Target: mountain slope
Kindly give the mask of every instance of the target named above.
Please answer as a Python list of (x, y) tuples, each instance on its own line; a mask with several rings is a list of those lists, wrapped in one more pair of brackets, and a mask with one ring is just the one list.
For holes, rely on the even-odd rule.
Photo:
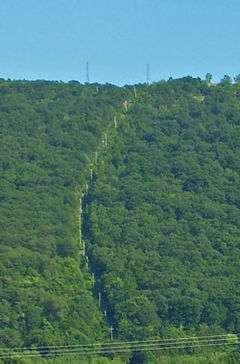
[[(81, 85), (76, 82), (65, 83), (49, 82), (0, 81), (1, 158), (0, 163), (0, 301), (0, 345), (8, 347), (77, 344), (109, 340), (109, 326), (113, 326), (113, 335), (115, 340), (139, 340), (156, 337), (176, 337), (238, 331), (240, 302), (239, 290), (240, 226), (240, 201), (239, 197), (240, 173), (240, 114), (239, 83), (232, 85), (226, 82), (214, 87), (191, 77), (149, 85), (139, 85), (120, 88), (109, 85)], [(188, 350), (185, 356), (174, 356), (133, 355), (130, 363), (205, 362), (238, 360), (236, 350), (224, 348), (225, 353), (193, 355), (196, 351)], [(79, 240), (79, 199), (84, 191), (82, 231), (89, 261), (80, 254), (82, 247)], [(49, 361), (59, 363), (66, 360), (58, 358)], [(98, 361), (106, 363), (112, 360), (103, 358)], [(70, 362), (82, 362), (77, 357)]]
[(92, 294), (93, 281), (87, 266), (80, 258), (80, 251), (78, 231), (79, 197), (89, 174), (89, 165), (103, 134), (123, 100), (123, 92), (112, 86), (82, 86), (77, 83), (66, 84), (54, 82), (37, 81), (33, 82), (15, 81), (0, 81), (1, 156), (0, 168), (1, 172), (0, 213), (0, 295), (1, 299), (0, 312), (1, 319), (0, 328), (0, 346), (20, 346), (80, 343), (104, 339), (106, 332), (106, 326)]
[(221, 84), (213, 88), (198, 79), (185, 79), (136, 88), (138, 99), (128, 112), (128, 123), (119, 129), (120, 136), (98, 171), (96, 185), (89, 198), (90, 204), (86, 232), (93, 270), (99, 278), (106, 306), (118, 336), (125, 339), (143, 339), (157, 335), (168, 335), (173, 327), (182, 327), (186, 330), (202, 333), (228, 331), (239, 331), (239, 320), (240, 298), (239, 292), (240, 226), (240, 151), (240, 102), (236, 93), (239, 85)]

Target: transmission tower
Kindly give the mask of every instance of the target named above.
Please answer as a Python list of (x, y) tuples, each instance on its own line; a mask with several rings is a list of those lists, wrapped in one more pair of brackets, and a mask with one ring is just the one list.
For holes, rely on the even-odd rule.
[(150, 65), (151, 64), (147, 63), (146, 68), (146, 82), (149, 86), (150, 82)]
[(89, 68), (89, 62), (87, 62), (86, 65), (86, 83), (90, 83)]

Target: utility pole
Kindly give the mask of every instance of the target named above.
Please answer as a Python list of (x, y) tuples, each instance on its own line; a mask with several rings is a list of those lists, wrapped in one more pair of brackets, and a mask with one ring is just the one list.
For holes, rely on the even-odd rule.
[(137, 98), (137, 93), (135, 85), (133, 89), (134, 91), (134, 97)]
[(89, 63), (87, 60), (86, 67), (86, 83), (90, 83), (89, 68)]
[[(86, 250), (85, 241), (82, 241), (82, 256), (84, 256), (85, 258), (86, 254)], [(87, 259), (87, 265), (88, 263), (88, 257), (86, 257)]]
[(117, 127), (117, 119), (115, 115), (114, 117), (114, 124), (115, 130)]
[(90, 181), (91, 185), (93, 181), (93, 170), (94, 169), (90, 168)]
[(146, 70), (146, 82), (148, 86), (150, 83), (150, 65), (151, 64), (147, 63)]
[(112, 342), (113, 340), (114, 334), (113, 336), (114, 332), (114, 329), (112, 325), (110, 328), (110, 337)]
[(95, 275), (96, 274), (92, 273), (92, 277), (93, 285), (95, 285)]
[(101, 307), (101, 292), (98, 292), (98, 303), (100, 309)]
[(96, 150), (95, 155), (95, 164), (97, 164), (98, 158), (98, 152)]
[(85, 243), (82, 239), (82, 197), (80, 197), (79, 202), (79, 240), (80, 250), (80, 254), (85, 257), (86, 255), (86, 250)]
[(108, 142), (107, 133), (104, 134), (105, 141), (105, 145), (107, 148)]
[(81, 225), (82, 209), (82, 199), (80, 196), (79, 203), (79, 238), (80, 248), (82, 244), (82, 229)]

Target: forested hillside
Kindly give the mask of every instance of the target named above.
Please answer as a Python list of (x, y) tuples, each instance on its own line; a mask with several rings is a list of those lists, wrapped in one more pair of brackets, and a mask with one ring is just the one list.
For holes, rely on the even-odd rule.
[[(143, 340), (156, 338), (218, 334), (240, 331), (240, 272), (239, 268), (240, 252), (240, 83), (231, 84), (227, 78), (217, 86), (191, 77), (145, 85), (118, 87), (110, 85), (82, 85), (76, 82), (69, 83), (37, 81), (0, 81), (0, 112), (1, 134), (0, 181), (0, 347), (34, 347), (54, 345), (79, 344), (108, 341), (112, 325), (114, 340)], [(180, 354), (176, 351), (171, 356), (147, 354), (132, 357), (131, 363), (218, 363), (238, 363), (238, 346), (233, 346), (222, 353), (189, 350)], [(84, 191), (82, 232), (89, 261), (80, 255), (81, 249), (79, 238), (79, 199)], [(109, 363), (110, 359), (103, 358), (95, 363)], [(58, 359), (48, 361), (55, 364), (65, 362)], [(88, 363), (77, 359), (71, 363)], [(116, 363), (127, 362), (124, 358)]]
[(77, 83), (66, 84), (54, 82), (0, 81), (1, 164), (0, 189), (0, 295), (1, 299), (0, 310), (0, 346), (20, 346), (82, 343), (97, 340), (103, 340), (106, 334), (102, 316), (92, 295), (92, 278), (86, 266), (79, 261), (78, 213), (79, 197), (88, 176), (88, 170), (96, 148), (101, 142), (102, 134), (113, 119), (113, 112), (121, 103), (121, 91), (114, 97), (116, 87), (81, 86)]
[(99, 278), (105, 300), (105, 305), (110, 312), (117, 336), (125, 340), (142, 339), (156, 335), (165, 336), (181, 335), (182, 330), (191, 334), (203, 335), (219, 332), (239, 332), (240, 297), (239, 293), (240, 229), (240, 99), (238, 95), (239, 84), (232, 86), (227, 80), (215, 87), (198, 80), (187, 78), (170, 82), (136, 87), (137, 100), (129, 109), (126, 122), (119, 127), (119, 135), (105, 161), (98, 171), (96, 184), (89, 197), (90, 206), (86, 221), (86, 232), (92, 267)]

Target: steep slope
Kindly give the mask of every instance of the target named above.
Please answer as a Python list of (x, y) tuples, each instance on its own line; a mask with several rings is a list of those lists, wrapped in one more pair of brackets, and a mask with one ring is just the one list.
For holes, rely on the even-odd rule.
[(237, 96), (239, 85), (221, 84), (213, 88), (198, 79), (185, 78), (181, 80), (136, 87), (137, 100), (128, 111), (128, 121), (118, 129), (120, 135), (98, 171), (95, 188), (91, 191), (85, 233), (88, 237), (88, 244), (92, 267), (98, 277), (106, 310), (115, 329), (115, 335), (124, 339), (144, 339), (158, 335), (181, 335), (183, 330), (203, 334), (211, 332), (234, 331), (238, 332), (240, 328), (239, 314), (240, 304), (239, 286), (240, 278), (239, 268), (240, 252), (240, 151), (240, 102)]
[[(238, 97), (240, 84), (231, 85), (226, 82), (212, 88), (200, 79), (183, 78), (154, 84), (120, 88), (109, 85), (81, 85), (76, 83), (0, 81), (0, 116), (1, 130), (0, 187), (0, 347), (76, 344), (107, 340), (112, 325), (115, 340), (129, 340), (168, 336), (176, 338), (187, 333), (191, 335), (239, 331), (239, 287), (240, 205), (239, 196), (240, 172), (240, 102)], [(195, 357), (177, 356), (132, 355), (131, 364), (147, 363), (212, 362), (239, 362), (234, 348), (225, 353), (203, 354)], [(79, 199), (83, 194), (82, 231), (90, 266), (81, 254), (82, 248), (79, 237)], [(58, 358), (48, 361), (52, 363), (63, 363), (70, 358)], [(71, 363), (87, 362), (86, 358), (72, 358)], [(109, 363), (110, 359), (100, 358), (95, 363)], [(188, 349), (188, 355), (196, 352)]]
[(79, 256), (78, 213), (79, 195), (89, 173), (89, 165), (93, 157), (93, 152), (101, 142), (102, 136), (117, 109), (122, 105), (124, 92), (114, 86), (83, 86), (77, 83), (66, 84), (54, 82), (0, 81), (1, 162), (0, 193), (0, 301), (0, 346), (21, 346), (81, 343), (103, 339), (107, 333), (103, 318), (92, 295), (92, 278), (86, 265)]

